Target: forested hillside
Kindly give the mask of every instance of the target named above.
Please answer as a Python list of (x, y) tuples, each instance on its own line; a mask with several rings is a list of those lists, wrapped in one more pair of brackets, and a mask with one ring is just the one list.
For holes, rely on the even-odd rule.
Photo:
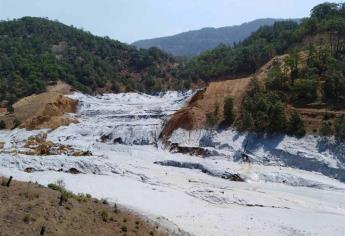
[[(254, 78), (249, 87), (241, 107), (240, 116), (235, 124), (239, 129), (270, 133), (288, 133), (303, 137), (306, 131), (305, 126), (308, 126), (310, 132), (326, 135), (336, 134), (340, 138), (345, 138), (345, 118), (344, 114), (345, 102), (345, 4), (324, 3), (312, 9), (310, 18), (304, 19), (300, 25), (293, 22), (278, 22), (271, 26), (262, 27), (242, 43), (233, 48), (223, 45), (214, 50), (206, 52), (187, 63), (182, 74), (191, 81), (201, 79), (208, 81), (236, 78), (241, 75), (247, 75), (254, 74), (262, 66), (277, 55), (282, 55), (274, 60), (265, 73), (261, 73), (260, 77)], [(208, 116), (208, 124), (215, 117), (211, 112)]]
[(196, 56), (207, 50), (213, 49), (222, 43), (228, 45), (232, 45), (246, 39), (252, 33), (258, 30), (262, 26), (267, 25), (271, 25), (278, 20), (276, 19), (266, 19), (260, 19), (239, 25), (217, 28), (202, 28), (204, 29), (190, 31), (171, 36), (137, 41), (132, 44), (137, 47), (147, 49), (151, 47), (157, 47), (176, 56), (188, 56), (186, 57)]
[(167, 89), (178, 89), (182, 84), (177, 81), (171, 73), (174, 71), (175, 61), (172, 57), (155, 48), (147, 50), (138, 50), (133, 47), (108, 38), (97, 37), (88, 32), (53, 21), (41, 18), (25, 17), (17, 20), (0, 22), (0, 105), (11, 104), (19, 98), (44, 91), (47, 85), (55, 84), (59, 80), (65, 81), (76, 89), (89, 93), (100, 91), (133, 91), (152, 92)]
[[(307, 49), (311, 43), (314, 47), (322, 46), (338, 56), (340, 52), (344, 37), (345, 25), (345, 7), (341, 4), (326, 3), (315, 7), (312, 11), (311, 17), (303, 19), (300, 24), (290, 21), (277, 22), (272, 26), (265, 26), (260, 28), (257, 32), (253, 33), (250, 37), (234, 47), (223, 45), (218, 46), (216, 49), (208, 51), (193, 59), (185, 65), (184, 77), (188, 77), (193, 80), (197, 79), (210, 80), (218, 79), (221, 77), (233, 76), (253, 73), (272, 58), (277, 55), (280, 55), (291, 51), (294, 47), (298, 50)], [(336, 54), (333, 50), (337, 50)]]

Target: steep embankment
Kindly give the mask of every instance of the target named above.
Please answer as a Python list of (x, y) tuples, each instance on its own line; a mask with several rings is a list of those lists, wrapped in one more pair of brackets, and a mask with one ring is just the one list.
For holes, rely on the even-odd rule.
[(260, 68), (256, 74), (248, 77), (212, 82), (208, 84), (205, 88), (194, 95), (188, 105), (177, 112), (168, 120), (162, 132), (161, 137), (164, 138), (168, 138), (176, 130), (180, 128), (188, 130), (199, 129), (205, 128), (206, 118), (206, 114), (214, 111), (216, 106), (218, 108), (218, 123), (222, 122), (224, 118), (223, 115), (224, 100), (227, 96), (233, 98), (234, 106), (234, 110), (238, 117), (243, 97), (244, 97), (251, 79), (255, 77), (261, 80), (267, 79), (267, 74), (270, 69), (275, 63), (282, 62), (286, 55), (276, 57)]
[(237, 112), (239, 110), (242, 99), (246, 91), (246, 89), (250, 81), (250, 78), (241, 78), (237, 79), (217, 82), (211, 82), (205, 89), (201, 90), (195, 94), (187, 106), (183, 108), (177, 112), (169, 119), (164, 128), (162, 132), (161, 137), (167, 137), (171, 135), (174, 130), (180, 128), (188, 130), (204, 128), (206, 120), (206, 114), (213, 111), (217, 105), (219, 109), (218, 118), (219, 120), (223, 120), (223, 114), (224, 98), (229, 96), (234, 98), (234, 108)]
[(15, 123), (20, 124), (20, 128), (32, 129), (36, 129), (47, 128), (54, 129), (62, 125), (66, 125), (78, 122), (75, 119), (65, 116), (66, 113), (75, 113), (78, 101), (66, 97), (59, 93), (53, 92), (49, 92), (30, 96), (22, 99), (13, 105), (14, 110), (14, 114), (5, 114), (4, 117), (12, 117), (12, 126), (11, 125), (11, 121), (7, 121), (10, 129)]

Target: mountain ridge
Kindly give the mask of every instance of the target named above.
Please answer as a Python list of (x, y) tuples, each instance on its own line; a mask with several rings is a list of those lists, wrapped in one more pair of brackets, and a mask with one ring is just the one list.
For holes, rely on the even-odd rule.
[[(169, 36), (140, 40), (134, 42), (130, 45), (146, 49), (152, 47), (157, 47), (166, 52), (176, 56), (196, 56), (203, 52), (214, 48), (223, 43), (229, 45), (242, 41), (248, 37), (262, 26), (271, 25), (278, 21), (283, 21), (283, 19), (263, 18), (236, 25), (219, 27), (205, 27), (200, 29), (187, 31)], [(294, 21), (298, 21), (297, 19), (293, 19)]]

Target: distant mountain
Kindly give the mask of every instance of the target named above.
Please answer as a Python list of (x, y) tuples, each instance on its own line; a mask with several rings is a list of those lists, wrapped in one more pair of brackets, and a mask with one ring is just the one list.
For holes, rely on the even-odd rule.
[(137, 41), (132, 44), (137, 47), (146, 49), (152, 47), (157, 47), (163, 50), (176, 56), (195, 56), (207, 50), (212, 49), (216, 47), (222, 43), (230, 45), (242, 41), (251, 35), (250, 34), (258, 30), (261, 26), (268, 25), (273, 25), (274, 22), (279, 21), (276, 19), (260, 19), (256, 20), (236, 26), (232, 26), (219, 28), (203, 28), (203, 29), (186, 32), (172, 36), (150, 39)]

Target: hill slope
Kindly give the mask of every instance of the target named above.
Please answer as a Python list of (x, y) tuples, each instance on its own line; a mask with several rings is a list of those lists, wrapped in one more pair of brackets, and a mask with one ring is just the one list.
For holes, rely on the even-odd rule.
[[(14, 235), (40, 235), (44, 226), (44, 235), (124, 235), (128, 232), (138, 235), (168, 235), (170, 234), (156, 229), (154, 225), (149, 223), (134, 213), (121, 207), (121, 209), (112, 207), (104, 200), (91, 199), (91, 195), (76, 195), (55, 184), (48, 185), (53, 189), (46, 188), (37, 184), (12, 181), (10, 187), (2, 186), (7, 183), (7, 179), (0, 177), (2, 181), (0, 187), (0, 201), (2, 204), (0, 211), (0, 220), (1, 235), (5, 236)], [(62, 193), (64, 197), (64, 202), (60, 205), (59, 200)]]
[(21, 97), (45, 91), (47, 85), (55, 84), (60, 80), (68, 83), (76, 89), (89, 93), (111, 91), (115, 92), (136, 90), (146, 92), (151, 92), (169, 89), (177, 89), (179, 85), (178, 81), (171, 74), (175, 66), (175, 60), (158, 49), (138, 50), (133, 47), (106, 37), (97, 37), (88, 32), (54, 21), (41, 18), (25, 17), (17, 20), (0, 22), (0, 102), (12, 104)]
[(195, 56), (207, 50), (212, 49), (223, 43), (228, 45), (232, 45), (241, 41), (247, 38), (250, 34), (254, 32), (264, 25), (271, 25), (278, 20), (275, 19), (271, 19), (260, 19), (239, 25), (235, 26), (224, 27), (218, 28), (204, 28), (199, 30), (195, 30), (171, 36), (151, 39), (137, 41), (131, 44), (139, 48), (143, 48), (147, 49), (151, 47), (157, 47), (164, 51), (172, 54), (176, 56)]
[[(247, 39), (235, 47), (223, 45), (204, 53), (188, 62), (180, 73), (182, 77), (191, 81), (202, 80), (211, 82), (211, 86), (207, 86), (205, 99), (200, 99), (206, 108), (198, 116), (202, 126), (210, 128), (217, 128), (223, 117), (219, 115), (226, 98), (229, 94), (222, 92), (222, 97), (216, 89), (211, 95), (209, 91), (215, 81), (243, 78), (253, 74), (253, 79), (250, 83), (241, 104), (237, 121), (233, 116), (227, 122), (227, 126), (234, 125), (239, 129), (262, 133), (287, 133), (291, 135), (302, 136), (307, 132), (320, 134), (326, 136), (335, 134), (339, 139), (345, 139), (345, 102), (345, 4), (325, 3), (312, 8), (311, 17), (303, 19), (300, 25), (291, 21), (277, 22), (272, 26), (265, 26), (261, 28)], [(193, 116), (189, 116), (190, 112), (186, 114), (180, 114), (176, 120), (193, 120)], [(222, 101), (215, 101), (213, 105), (209, 104), (213, 97), (221, 96)], [(226, 88), (226, 82), (221, 82), (220, 87)], [(169, 134), (173, 128), (169, 128), (167, 132)], [(183, 125), (187, 128), (194, 128), (187, 125)], [(238, 97), (233, 97), (235, 103)], [(231, 106), (229, 112), (231, 117)]]

